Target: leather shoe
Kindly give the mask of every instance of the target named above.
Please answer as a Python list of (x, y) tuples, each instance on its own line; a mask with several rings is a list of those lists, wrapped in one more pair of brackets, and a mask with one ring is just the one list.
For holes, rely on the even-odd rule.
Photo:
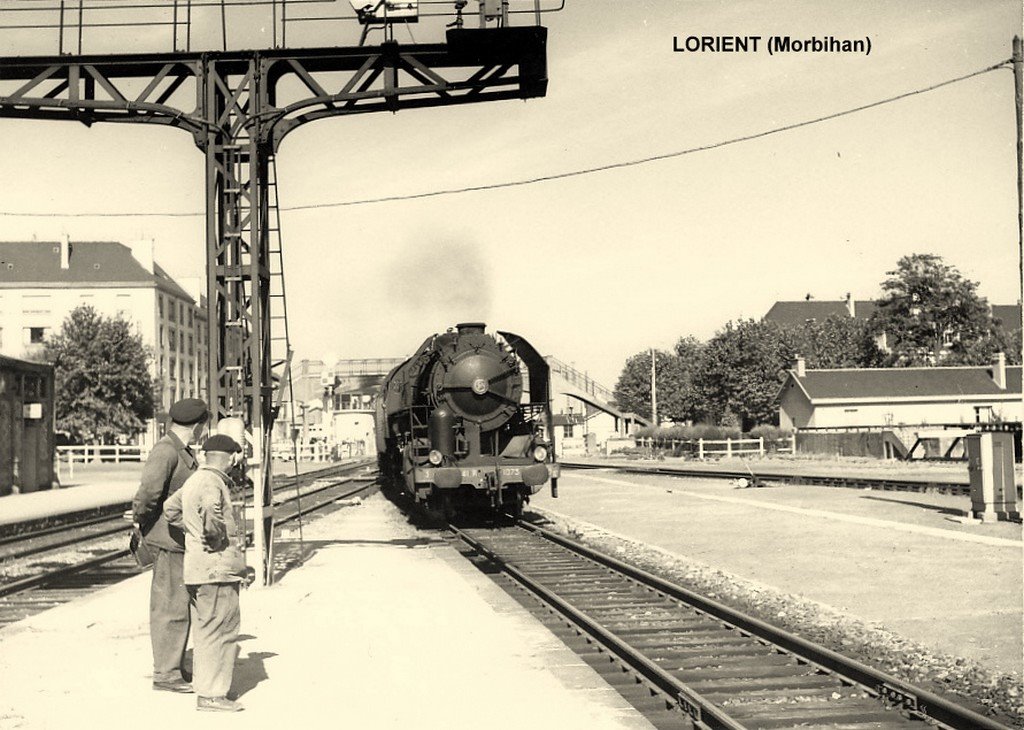
[(203, 697), (201, 696), (197, 698), (197, 710), (204, 711), (233, 712), (242, 711), (244, 708), (242, 704), (236, 701), (228, 699), (227, 697)]
[(183, 680), (172, 680), (168, 681), (153, 681), (153, 690), (174, 692), (177, 693), (193, 693), (192, 685)]

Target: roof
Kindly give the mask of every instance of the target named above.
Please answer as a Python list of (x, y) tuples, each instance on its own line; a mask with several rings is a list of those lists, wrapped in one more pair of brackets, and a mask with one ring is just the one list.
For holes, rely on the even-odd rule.
[(38, 285), (44, 286), (118, 284), (130, 286), (156, 286), (190, 302), (195, 300), (158, 265), (154, 263), (154, 274), (149, 273), (133, 255), (129, 246), (113, 241), (72, 241), (68, 269), (62, 269), (60, 263), (60, 242), (48, 241), (0, 241), (0, 289)]
[[(813, 300), (776, 301), (764, 317), (765, 320), (775, 322), (781, 325), (801, 325), (810, 320), (823, 321), (831, 316), (850, 317), (846, 300)], [(876, 307), (872, 300), (858, 300), (853, 302), (856, 319), (864, 319), (870, 317)]]
[(992, 305), (992, 315), (994, 319), (998, 320), (998, 324), (1005, 330), (1009, 332), (1013, 332), (1021, 329), (1021, 305), (1017, 304), (1011, 305)]
[(790, 376), (795, 379), (812, 401), (827, 399), (876, 399), (916, 397), (1004, 396), (1009, 395), (1020, 396), (1022, 383), (1021, 366), (1006, 366), (1007, 389), (1000, 389), (992, 380), (992, 366), (970, 366), (966, 367), (941, 367), (807, 370), (802, 378), (790, 370)]
[(53, 370), (53, 365), (49, 363), (36, 362), (18, 359), (8, 356), (0, 355), (0, 371), (7, 372), (39, 372), (52, 374)]

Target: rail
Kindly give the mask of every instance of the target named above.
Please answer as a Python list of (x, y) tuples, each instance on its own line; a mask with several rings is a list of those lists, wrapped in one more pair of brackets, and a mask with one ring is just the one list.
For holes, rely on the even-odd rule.
[[(666, 702), (686, 714), (696, 727), (741, 730), (746, 728), (815, 725), (915, 727), (923, 720), (941, 723), (947, 728), (999, 730), (1006, 727), (957, 703), (805, 639), (547, 529), (519, 519), (516, 532), (449, 527), (456, 536), (529, 593), (617, 659), (622, 667), (612, 673), (629, 672), (662, 693)], [(852, 685), (860, 691), (846, 696), (844, 688)], [(594, 651), (589, 639), (585, 652)], [(656, 726), (665, 718), (651, 718)]]

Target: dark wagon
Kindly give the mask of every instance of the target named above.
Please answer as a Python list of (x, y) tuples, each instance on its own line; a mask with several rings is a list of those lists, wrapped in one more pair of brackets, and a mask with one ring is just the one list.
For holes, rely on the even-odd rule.
[(0, 356), (0, 495), (49, 489), (54, 484), (54, 371), (52, 365), (31, 362)]

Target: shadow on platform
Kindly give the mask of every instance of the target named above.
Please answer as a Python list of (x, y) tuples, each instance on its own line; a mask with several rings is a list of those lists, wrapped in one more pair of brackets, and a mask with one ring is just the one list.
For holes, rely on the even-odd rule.
[(887, 502), (897, 504), (917, 507), (948, 515), (961, 516), (964, 514), (964, 510), (960, 509), (925, 503), (899, 499), (888, 498), (879, 496), (867, 495), (862, 495), (862, 499)]
[[(261, 682), (269, 678), (264, 663), (267, 659), (278, 655), (273, 652), (250, 652), (243, 658), (236, 660), (231, 693), (236, 699), (241, 697), (254, 688)], [(250, 635), (239, 635), (239, 642), (256, 638)]]

